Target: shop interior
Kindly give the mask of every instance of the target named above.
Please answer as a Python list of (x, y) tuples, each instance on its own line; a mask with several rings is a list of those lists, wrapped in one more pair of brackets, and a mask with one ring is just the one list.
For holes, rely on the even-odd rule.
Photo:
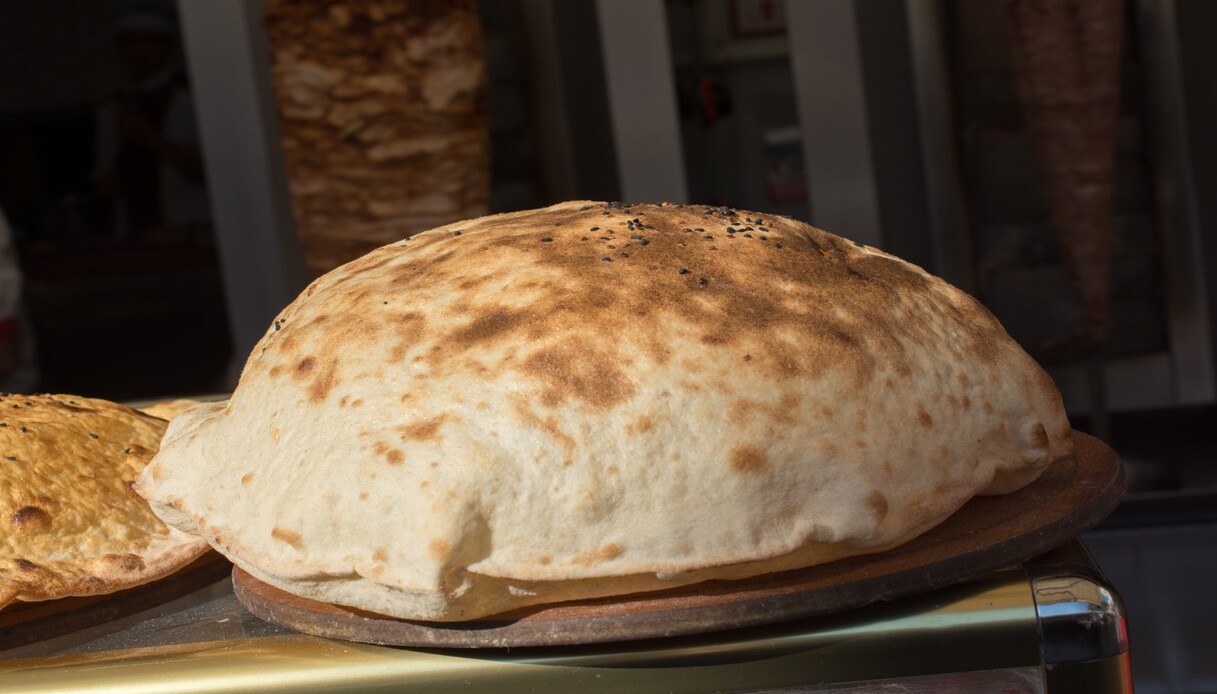
[[(487, 213), (526, 209), (569, 199), (685, 202), (785, 214), (904, 257), (977, 296), (1057, 381), (1076, 429), (1096, 434), (1120, 453), (1130, 482), (1125, 502), (1084, 540), (1128, 605), (1136, 688), (1143, 692), (1217, 692), (1217, 661), (1209, 657), (1217, 566), (1217, 168), (1217, 93), (1211, 89), (1217, 49), (1206, 30), (1217, 23), (1217, 5), (1200, 0), (1126, 0), (1123, 5), (1111, 180), (1109, 330), (1099, 346), (1078, 339), (1089, 315), (1054, 231), (1054, 206), (1018, 90), (1013, 35), (1000, 2), (829, 0), (823, 2), (707, 0), (614, 3), (591, 0), (480, 1), (489, 140)], [(20, 286), (0, 384), (4, 391), (82, 393), (119, 401), (224, 393), (234, 388), (246, 356), (283, 307), (317, 275), (301, 246), (274, 82), (272, 41), (257, 1), (43, 0), (0, 7), (0, 208), (8, 226), (5, 253)], [(125, 140), (160, 137), (123, 103), (133, 95), (175, 139), (142, 165), (117, 154)], [(146, 210), (126, 194), (158, 175), (162, 204)]]

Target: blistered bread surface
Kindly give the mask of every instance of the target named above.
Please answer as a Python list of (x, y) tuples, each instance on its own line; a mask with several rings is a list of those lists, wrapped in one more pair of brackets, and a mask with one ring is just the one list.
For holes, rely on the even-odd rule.
[(256, 577), (297, 594), (401, 617), (432, 620), (468, 619), (536, 603), (658, 589), (713, 578), (737, 578), (890, 548), (937, 524), (974, 495), (1017, 490), (1069, 450), (1069, 426), (1053, 383), (974, 299), (909, 263), (790, 219), (722, 208), (569, 202), (544, 209), (491, 216), (442, 227), (379, 249), (318, 279), (275, 319), (253, 351), (230, 401), (194, 407), (176, 418), (138, 488), (170, 523), (201, 536)]

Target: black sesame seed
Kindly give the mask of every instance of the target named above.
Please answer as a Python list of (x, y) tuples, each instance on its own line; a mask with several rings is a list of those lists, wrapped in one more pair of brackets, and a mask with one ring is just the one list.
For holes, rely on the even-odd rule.
[(686, 268), (681, 267), (683, 268), (679, 268), (678, 273), (679, 274), (683, 275), (684, 274), (688, 274), (689, 270)]
[(131, 453), (131, 449), (128, 447), (123, 449), (125, 454), (129, 454)]
[(698, 233), (704, 233), (705, 229), (703, 228), (695, 228), (694, 231)]
[(550, 237), (544, 237), (540, 239), (541, 242), (546, 243), (552, 242), (554, 240)]
[(649, 244), (650, 242), (649, 240), (644, 238), (645, 239), (641, 239), (640, 244), (640, 245), (644, 246)]
[(726, 226), (726, 231), (728, 234), (732, 234), (736, 233), (736, 229), (734, 227), (728, 226), (727, 228)]
[(13, 456), (5, 456), (5, 459), (10, 461), (14, 461), (17, 459)]
[(6, 427), (9, 425), (6, 423), (0, 423), (0, 427)]
[(762, 240), (768, 240), (767, 236), (763, 235), (761, 235), (760, 238)]
[(24, 426), (20, 427), (20, 433), (25, 433), (28, 431), (26, 427)]
[(701, 286), (706, 286), (708, 283), (708, 279), (704, 277), (700, 277), (698, 280), (698, 284)]
[(97, 439), (99, 438), (97, 434), (93, 433), (89, 433), (88, 436), (92, 439)]
[(452, 233), (453, 236), (460, 236), (462, 232), (459, 230), (454, 230)]
[(590, 228), (590, 231), (597, 231), (601, 228), (597, 226), (594, 226)]
[(585, 206), (587, 205), (580, 207), (579, 210), (581, 212), (590, 209), (590, 206)]
[(744, 237), (749, 238), (755, 238), (750, 234), (746, 233), (745, 232)]
[(607, 257), (602, 257), (601, 260), (603, 262), (612, 262), (612, 260), (611, 258), (606, 256)]
[(601, 240), (609, 241), (612, 240), (611, 237), (603, 236), (599, 237), (597, 237)]
[(778, 249), (782, 248), (782, 244), (777, 242), (775, 242), (774, 245), (774, 247)]
[(635, 235), (630, 235), (630, 239), (635, 240), (639, 240), (643, 238), (641, 235)]

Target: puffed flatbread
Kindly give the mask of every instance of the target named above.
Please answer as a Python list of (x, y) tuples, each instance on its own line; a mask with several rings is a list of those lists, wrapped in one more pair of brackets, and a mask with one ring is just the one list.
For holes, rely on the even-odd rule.
[(0, 522), (5, 527), (0, 540), (0, 608), (15, 601), (40, 601), (66, 597), (104, 594), (143, 584), (176, 571), (208, 550), (207, 542), (163, 524), (130, 485), (158, 447), (166, 422), (112, 402), (69, 395), (0, 395)]
[(1070, 450), (1069, 426), (1054, 383), (974, 299), (909, 263), (789, 219), (723, 208), (574, 202), (449, 225), (379, 249), (318, 279), (278, 316), (251, 354), (230, 401), (193, 408), (176, 418), (137, 488), (168, 523), (201, 536), (254, 577), (298, 595), (404, 618), (460, 621), (533, 604), (667, 588), (714, 578), (742, 578), (892, 548), (935, 526), (975, 495), (1017, 490)]

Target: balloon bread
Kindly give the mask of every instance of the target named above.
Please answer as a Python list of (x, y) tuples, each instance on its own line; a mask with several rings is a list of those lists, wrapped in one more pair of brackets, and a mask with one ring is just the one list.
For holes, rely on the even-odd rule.
[(158, 446), (167, 422), (111, 402), (68, 395), (4, 395), (0, 399), (0, 521), (4, 526), (0, 548), (0, 608), (15, 601), (40, 601), (64, 597), (105, 594), (146, 583), (176, 571), (208, 550), (206, 542), (161, 523), (131, 485)]
[(662, 589), (710, 579), (749, 577), (892, 548), (933, 527), (975, 495), (1016, 491), (1072, 449), (1060, 396), (1050, 379), (974, 299), (909, 263), (790, 219), (732, 209), (695, 206), (570, 202), (543, 209), (490, 216), (442, 227), (382, 248), (318, 278), (274, 320), (251, 354), (230, 401), (195, 407), (177, 417), (137, 487), (167, 522), (204, 538), (252, 576), (294, 594), (403, 618), (462, 621), (534, 604)]

